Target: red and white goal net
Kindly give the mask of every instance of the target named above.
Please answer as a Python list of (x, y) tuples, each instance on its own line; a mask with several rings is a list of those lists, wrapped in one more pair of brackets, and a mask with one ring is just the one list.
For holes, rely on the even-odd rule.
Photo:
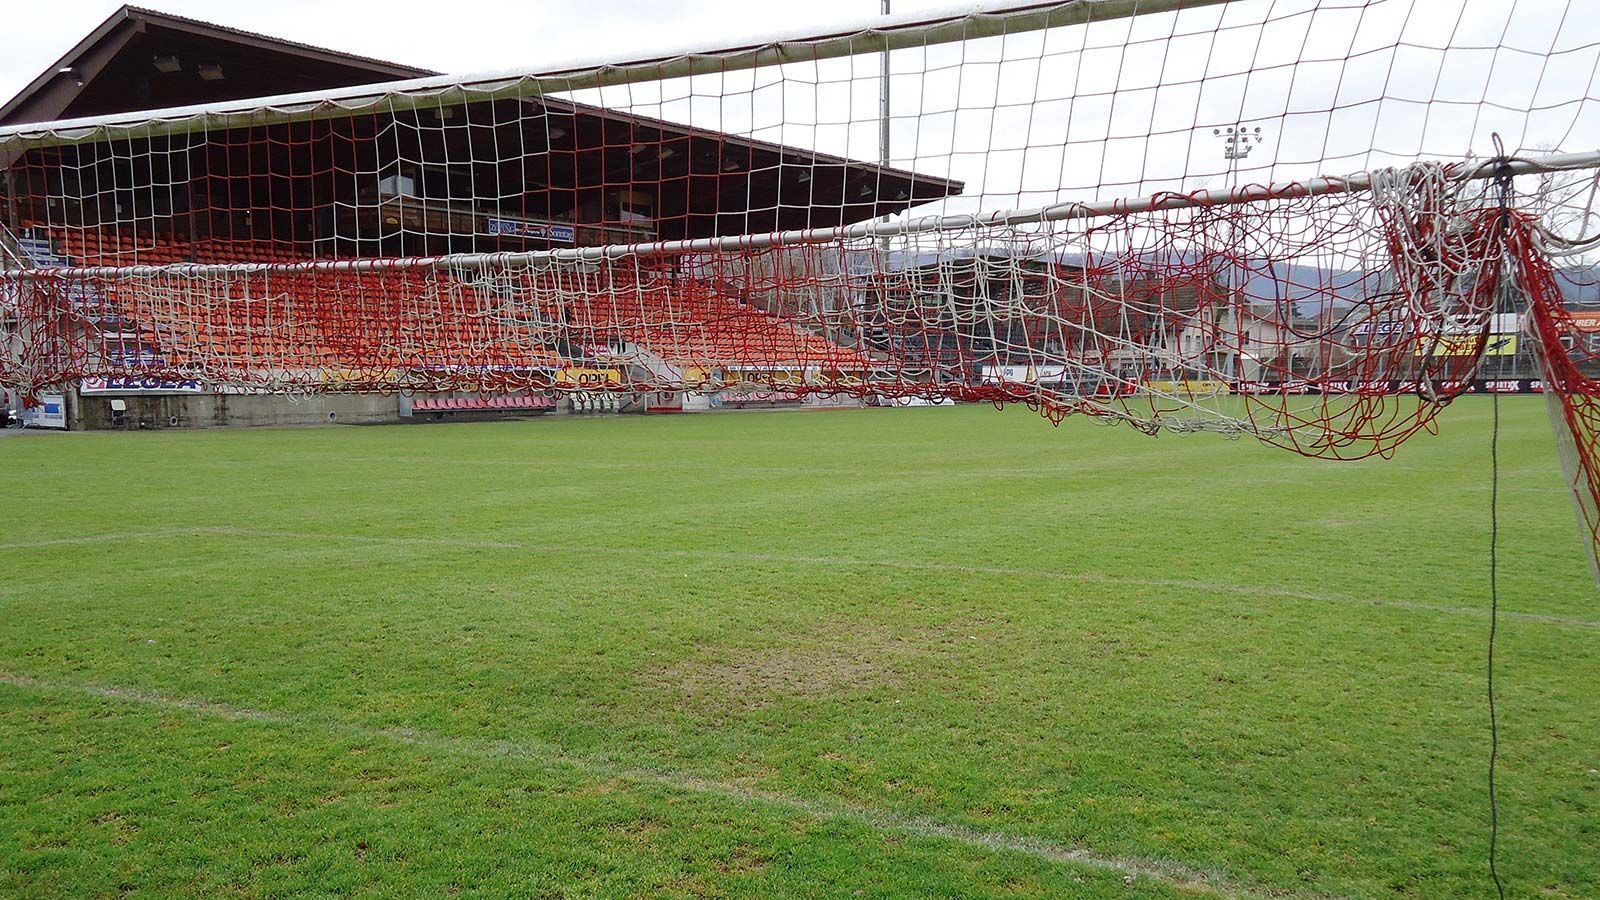
[(5, 231), (0, 236), (0, 382), (29, 393), (82, 379), (185, 379), (220, 389), (266, 391), (587, 391), (919, 397), (1027, 403), (1054, 419), (1077, 413), (1142, 429), (1246, 434), (1320, 458), (1387, 454), (1462, 392), (1520, 387), (1550, 392), (1589, 537), (1599, 539), (1600, 299), (1589, 257), (1600, 163), (1600, 25), (1579, 0), (1072, 0), (896, 17), (630, 61), (605, 60), (0, 129)]

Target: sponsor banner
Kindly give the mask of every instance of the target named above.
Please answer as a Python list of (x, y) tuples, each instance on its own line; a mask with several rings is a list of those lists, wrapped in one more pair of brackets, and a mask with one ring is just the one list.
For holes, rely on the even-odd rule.
[(1484, 356), (1515, 356), (1518, 349), (1518, 335), (1514, 333), (1509, 334), (1497, 333), (1489, 336), (1484, 349)]
[(167, 358), (159, 352), (147, 350), (126, 351), (112, 350), (105, 353), (107, 362), (114, 366), (124, 368), (165, 368), (168, 364)]
[(1321, 393), (1320, 389), (1313, 391), (1313, 385), (1304, 381), (1242, 381), (1235, 383), (1232, 387), (1235, 393), (1246, 395), (1289, 394), (1294, 395), (1312, 393)]
[[(1434, 341), (1425, 341), (1418, 344), (1414, 355), (1421, 356), (1429, 355), (1430, 349), (1433, 356), (1475, 356), (1478, 351), (1478, 336), (1443, 336)], [(1518, 346), (1518, 335), (1514, 333), (1497, 333), (1489, 335), (1483, 346), (1483, 356), (1515, 356)]]
[[(1122, 385), (1102, 375), (1086, 371), (1084, 367), (1059, 364), (1042, 364), (1034, 366), (1018, 365), (983, 366), (982, 371), (982, 384), (997, 385), (1014, 389), (1019, 386), (1034, 387), (1060, 394), (1083, 396), (1107, 396), (1119, 391), (1132, 394), (1134, 387)], [(1203, 389), (1206, 392), (1227, 391), (1227, 385), (1222, 382), (1192, 382), (1211, 386)]]
[(1414, 329), (1413, 322), (1404, 320), (1382, 320), (1358, 323), (1351, 331), (1352, 334), (1360, 336), (1398, 336), (1409, 335)]
[(802, 399), (800, 394), (792, 392), (760, 390), (741, 392), (724, 392), (720, 394), (719, 398), (723, 404), (738, 405), (748, 403), (799, 403)]
[(1009, 365), (993, 366), (983, 366), (982, 375), (985, 383), (1031, 383), (1034, 379), (1034, 374), (1030, 367), (1025, 365)]
[(982, 367), (982, 377), (985, 383), (1013, 383), (1032, 384), (1045, 382), (1054, 383), (1071, 380), (1071, 371), (1068, 366), (1059, 364), (1044, 364), (1040, 365), (987, 365)]
[(65, 396), (60, 393), (41, 393), (38, 397), (38, 404), (24, 411), (24, 422), (31, 427), (58, 429), (67, 429), (66, 404)]
[[(319, 375), (322, 382), (335, 387), (395, 385), (397, 388), (407, 383), (409, 372), (456, 374), (461, 373), (460, 367), (419, 365), (413, 369), (385, 366), (375, 366), (363, 369), (359, 368), (329, 367), (311, 371)], [(474, 366), (471, 373), (510, 371), (520, 371), (509, 367), (497, 366)], [(230, 388), (223, 392), (232, 393)]]
[(1538, 379), (1497, 379), (1495, 380), (1475, 380), (1468, 390), (1469, 393), (1543, 393), (1543, 381)]
[(1567, 314), (1578, 332), (1591, 333), (1600, 332), (1600, 311), (1571, 311)]
[(575, 239), (575, 227), (570, 225), (552, 224), (490, 217), (486, 219), (486, 227), (489, 235), (520, 237), (545, 240), (561, 243), (573, 243)]
[(1214, 395), (1231, 393), (1232, 387), (1228, 382), (1216, 380), (1147, 380), (1142, 383), (1148, 390), (1165, 393), (1181, 393), (1195, 395)]
[(622, 380), (621, 373), (615, 369), (604, 369), (573, 367), (560, 370), (555, 373), (555, 384), (563, 387), (596, 388), (618, 385)]
[(35, 267), (42, 268), (65, 267), (69, 265), (68, 261), (55, 253), (51, 243), (48, 239), (25, 237), (18, 237), (17, 242), (18, 246), (29, 259)]
[[(1351, 327), (1350, 334), (1357, 337), (1368, 338), (1370, 343), (1372, 338), (1407, 337), (1422, 331), (1429, 333), (1439, 332), (1451, 338), (1474, 338), (1484, 330), (1484, 322), (1480, 320), (1467, 322), (1452, 320), (1437, 322), (1429, 320), (1399, 319), (1362, 321)], [(1522, 327), (1521, 315), (1516, 313), (1496, 313), (1488, 321), (1488, 330), (1494, 335), (1511, 335), (1519, 332)], [(1596, 328), (1600, 328), (1600, 314), (1597, 314)], [(1419, 324), (1427, 327), (1419, 330)]]
[(69, 303), (77, 308), (87, 310), (100, 310), (106, 307), (105, 295), (94, 283), (74, 280), (66, 284), (64, 288), (64, 294)]
[(96, 378), (84, 379), (79, 386), (80, 393), (86, 395), (115, 394), (193, 394), (208, 393), (198, 381), (192, 380), (167, 379), (156, 377), (132, 376), (130, 377)]
[[(1346, 381), (1319, 383), (1304, 381), (1243, 381), (1233, 385), (1234, 392), (1243, 395), (1364, 394), (1417, 394), (1420, 386), (1416, 381)], [(1465, 393), (1540, 394), (1544, 389), (1541, 379), (1474, 379), (1466, 385)], [(1451, 382), (1441, 382), (1438, 387), (1443, 388), (1451, 386)]]

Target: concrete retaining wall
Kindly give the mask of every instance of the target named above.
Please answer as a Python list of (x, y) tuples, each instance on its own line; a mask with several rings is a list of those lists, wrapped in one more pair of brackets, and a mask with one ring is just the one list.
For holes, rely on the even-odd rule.
[[(89, 430), (116, 429), (193, 428), (243, 426), (386, 423), (400, 421), (400, 401), (396, 396), (364, 395), (314, 395), (298, 399), (274, 395), (207, 394), (171, 395), (132, 395), (120, 396), (91, 394), (74, 397), (71, 428)], [(126, 412), (118, 415), (111, 409), (113, 399), (126, 403)]]
[[(360, 395), (311, 395), (298, 400), (279, 395), (201, 394), (141, 395), (111, 395), (93, 394), (68, 396), (68, 420), (73, 430), (193, 428), (333, 424), (370, 424), (412, 421), (410, 403), (402, 396)], [(790, 401), (779, 403), (749, 402), (743, 408), (856, 407), (864, 405), (861, 399), (844, 395), (808, 395), (800, 402)], [(560, 398), (558, 413), (623, 414), (645, 412), (645, 399), (653, 395), (638, 397), (620, 396), (619, 409), (602, 411), (589, 405), (577, 411), (570, 396)], [(418, 413), (415, 420), (464, 421), (495, 420), (509, 417), (506, 411), (485, 410), (479, 412)], [(112, 400), (124, 402), (127, 411), (119, 414), (112, 410)]]

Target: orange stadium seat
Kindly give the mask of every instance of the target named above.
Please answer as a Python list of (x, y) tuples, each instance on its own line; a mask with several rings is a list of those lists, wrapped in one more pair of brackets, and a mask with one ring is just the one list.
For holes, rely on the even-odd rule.
[[(280, 272), (271, 269), (244, 277), (211, 280), (201, 291), (175, 291), (173, 281), (131, 278), (117, 281), (105, 294), (118, 317), (138, 325), (151, 349), (171, 359), (204, 363), (208, 370), (231, 380), (272, 382), (297, 371), (308, 385), (328, 370), (341, 370), (348, 380), (393, 378), (393, 372), (555, 369), (569, 364), (554, 351), (538, 346), (499, 319), (489, 298), (468, 282), (438, 271)], [(834, 371), (865, 371), (874, 363), (860, 352), (830, 342), (782, 318), (720, 293), (707, 280), (620, 267), (587, 274), (560, 273), (554, 284), (526, 281), (548, 321), (565, 323), (568, 339), (596, 346), (632, 344), (674, 364), (777, 370), (817, 367)], [(214, 239), (185, 242), (126, 232), (55, 227), (47, 233), (72, 264), (88, 266), (207, 264), (251, 261), (289, 264), (311, 258), (308, 248), (264, 242)]]

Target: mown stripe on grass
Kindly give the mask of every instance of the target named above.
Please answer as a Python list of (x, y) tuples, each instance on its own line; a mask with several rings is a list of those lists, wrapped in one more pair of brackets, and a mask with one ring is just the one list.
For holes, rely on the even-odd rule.
[(1229, 897), (1326, 897), (1299, 889), (1270, 888), (1246, 884), (1217, 868), (1203, 869), (1146, 857), (1112, 856), (1031, 836), (985, 829), (882, 809), (761, 790), (665, 768), (631, 764), (603, 755), (574, 753), (554, 746), (522, 741), (483, 741), (405, 728), (372, 728), (329, 717), (283, 713), (239, 706), (203, 698), (178, 697), (136, 688), (42, 679), (0, 670), (0, 683), (21, 690), (66, 694), (190, 713), (198, 716), (315, 731), (357, 741), (388, 741), (446, 755), (485, 759), (508, 759), (565, 766), (592, 777), (621, 780), (744, 804), (771, 807), (817, 819), (844, 822), (918, 838), (943, 839), (982, 851), (1020, 854), (1051, 863), (1079, 865), (1159, 882), (1179, 889)]
[[(1486, 619), (1489, 609), (1308, 591), (1271, 586), (1120, 575), (1091, 571), (1069, 572), (1053, 570), (830, 555), (800, 555), (745, 551), (635, 547), (623, 545), (580, 545), (556, 543), (440, 537), (328, 533), (218, 526), (198, 526), (189, 528), (66, 537), (0, 545), (0, 551), (69, 544), (211, 535), (310, 541), (341, 541), (380, 545), (512, 550), (587, 555), (620, 555), (677, 559), (851, 567), (882, 567), (911, 571), (1031, 578), (1128, 587), (1144, 587), (1390, 609)], [(1501, 609), (1500, 618), (1547, 625), (1600, 630), (1600, 621), (1572, 617)]]
[(181, 537), (189, 537), (201, 534), (227, 533), (227, 529), (200, 527), (184, 527), (137, 531), (78, 535), (0, 543), (0, 551), (35, 549), (57, 546), (76, 545), (137, 540), (156, 540)]

